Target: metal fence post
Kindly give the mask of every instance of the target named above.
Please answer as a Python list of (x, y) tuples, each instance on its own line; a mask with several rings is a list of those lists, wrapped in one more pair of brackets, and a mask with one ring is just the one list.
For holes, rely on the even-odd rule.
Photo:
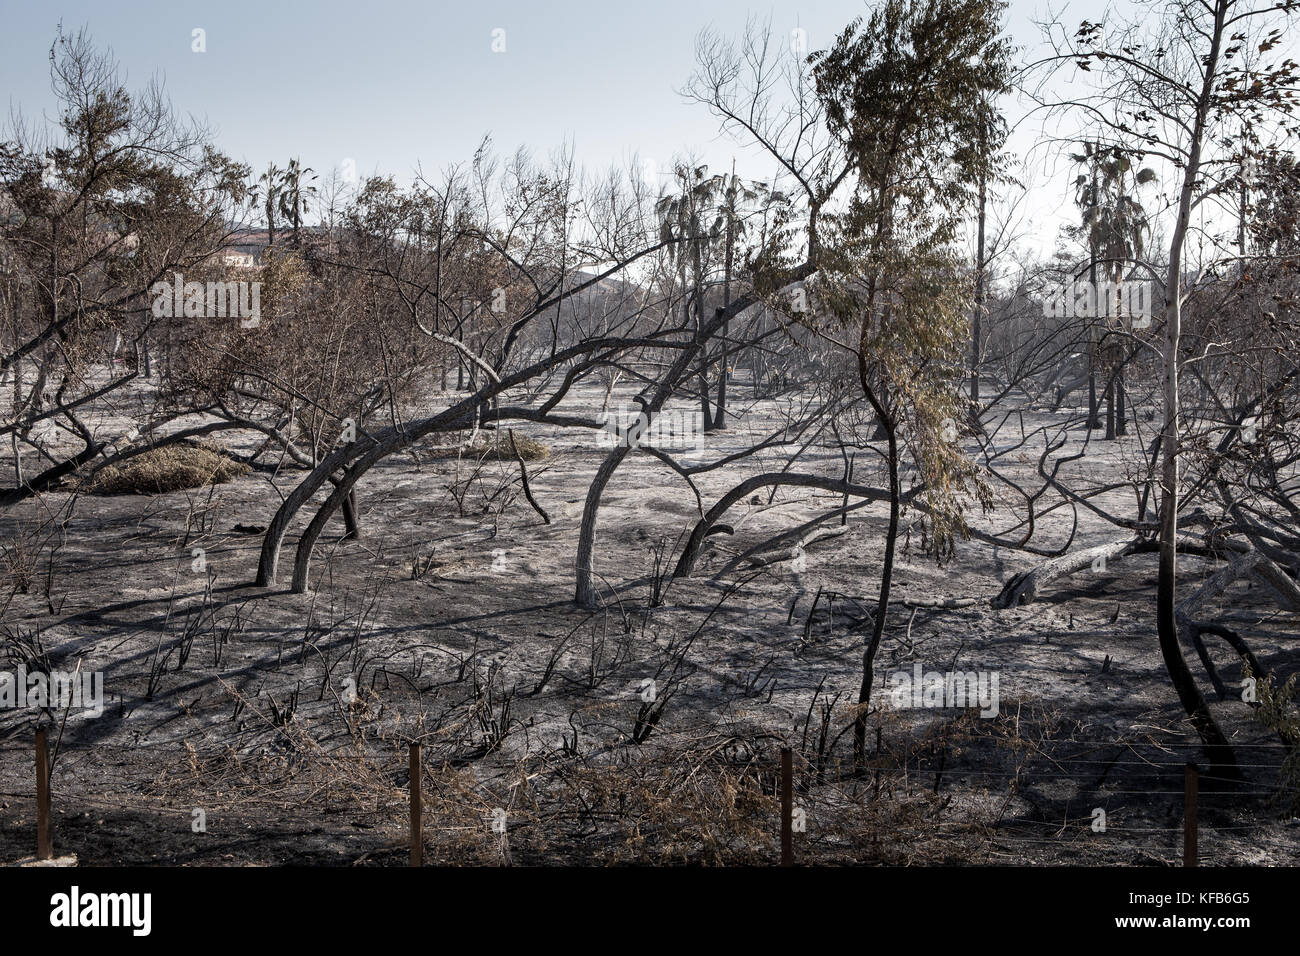
[(790, 747), (782, 747), (781, 752), (781, 866), (793, 866), (792, 816), (793, 810), (792, 789), (792, 752)]
[(421, 745), (417, 742), (411, 742), (409, 752), (410, 829), (410, 867), (422, 867), (423, 836), (422, 832)]

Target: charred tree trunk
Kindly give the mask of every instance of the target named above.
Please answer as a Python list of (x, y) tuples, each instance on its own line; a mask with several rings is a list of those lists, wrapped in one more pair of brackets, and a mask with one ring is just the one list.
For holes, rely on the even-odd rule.
[[(728, 347), (729, 341), (729, 319), (722, 325), (722, 346), (720, 371), (714, 423), (715, 428), (722, 429), (726, 427), (726, 404), (730, 356)], [(726, 238), (723, 291), (723, 309), (730, 305), (731, 295), (731, 277), (734, 261), (733, 252), (734, 240), (734, 210), (729, 210)]]
[(1239, 778), (1240, 774), (1230, 745), (1210, 712), (1186, 662), (1180, 644), (1176, 608), (1177, 549), (1180, 433), (1179, 370), (1181, 329), (1181, 263), (1197, 177), (1200, 171), (1203, 139), (1217, 75), (1217, 68), (1227, 13), (1227, 0), (1217, 0), (1210, 50), (1206, 58), (1187, 163), (1183, 173), (1176, 224), (1171, 239), (1165, 293), (1165, 325), (1162, 357), (1164, 368), (1163, 398), (1164, 416), (1161, 439), (1160, 561), (1157, 600), (1157, 634), (1162, 655), (1182, 707), (1200, 736), (1216, 777)]
[(979, 379), (979, 369), (982, 329), (982, 321), (985, 298), (985, 277), (987, 189), (986, 176), (981, 172), (978, 190), (978, 211), (976, 279), (975, 301), (972, 319), (972, 340), (970, 366), (970, 390), (971, 414), (977, 416), (980, 398)]
[(863, 652), (861, 681), (859, 690), (857, 713), (854, 724), (854, 758), (856, 767), (864, 766), (866, 756), (866, 724), (874, 677), (874, 660), (882, 640), (889, 605), (896, 546), (899, 528), (900, 502), (900, 486), (898, 468), (897, 428), (890, 418), (886, 427), (888, 447), (887, 464), (889, 483), (889, 520), (886, 536), (877, 607), (870, 639)]
[(1127, 417), (1124, 372), (1124, 368), (1122, 364), (1116, 369), (1114, 382), (1115, 394), (1115, 435), (1124, 437), (1128, 434), (1126, 421)]

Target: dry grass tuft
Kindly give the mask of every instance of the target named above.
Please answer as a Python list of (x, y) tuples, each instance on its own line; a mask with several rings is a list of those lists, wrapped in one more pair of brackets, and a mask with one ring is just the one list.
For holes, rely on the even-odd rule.
[(156, 494), (227, 482), (248, 472), (249, 466), (230, 459), (219, 445), (209, 442), (194, 443), (180, 442), (138, 455), (122, 464), (106, 466), (94, 475), (86, 490), (96, 495)]
[[(472, 444), (460, 451), (463, 456), (469, 458), (488, 458), (509, 461), (515, 461), (515, 448), (526, 462), (547, 459), (551, 453), (550, 447), (517, 431), (513, 431), (513, 445), (511, 432), (505, 431), (491, 432), (480, 431)], [(443, 449), (435, 453), (435, 457), (456, 457), (455, 449)]]

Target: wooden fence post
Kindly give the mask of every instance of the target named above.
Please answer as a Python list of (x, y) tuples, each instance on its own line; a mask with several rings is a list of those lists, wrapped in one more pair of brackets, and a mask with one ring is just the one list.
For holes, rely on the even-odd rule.
[(1198, 814), (1197, 807), (1198, 785), (1198, 771), (1196, 765), (1190, 762), (1185, 765), (1184, 849), (1184, 867), (1194, 867), (1198, 866)]
[(422, 835), (421, 744), (413, 741), (410, 745), (409, 756), (410, 826), (410, 867), (422, 867), (423, 836)]
[(37, 857), (40, 861), (53, 859), (51, 827), (49, 780), (49, 761), (45, 728), (36, 729), (35, 744), (36, 788), (37, 810)]
[(790, 747), (782, 747), (781, 752), (781, 798), (781, 866), (793, 866), (792, 817), (793, 808), (792, 791), (792, 752)]

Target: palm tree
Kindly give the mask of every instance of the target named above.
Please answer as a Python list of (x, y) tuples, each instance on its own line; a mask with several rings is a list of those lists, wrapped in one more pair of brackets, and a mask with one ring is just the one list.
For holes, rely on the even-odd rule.
[[(710, 206), (715, 203), (718, 178), (706, 179), (708, 167), (703, 165), (695, 168), (679, 165), (675, 171), (680, 192), (660, 198), (655, 207), (660, 223), (660, 237), (667, 243), (670, 260), (677, 265), (679, 280), (685, 288), (686, 281), (687, 253), (694, 271), (691, 293), (684, 304), (684, 314), (688, 316), (693, 303), (697, 338), (703, 325), (704, 250), (714, 236), (706, 235), (702, 225)], [(707, 375), (707, 357), (705, 348), (699, 348), (699, 383), (702, 418), (706, 431), (713, 429), (713, 419), (710, 408)]]
[[(783, 194), (758, 181), (745, 181), (735, 175), (733, 159), (732, 174), (716, 177), (719, 181), (716, 190), (723, 199), (716, 207), (716, 215), (710, 234), (722, 236), (724, 253), (723, 309), (731, 303), (731, 284), (734, 268), (737, 242), (744, 238), (747, 232), (747, 221), (752, 215), (760, 214), (788, 201)], [(729, 365), (729, 322), (724, 322), (722, 333), (723, 352), (714, 426), (725, 429), (726, 399)]]
[[(720, 245), (723, 253), (723, 309), (730, 304), (737, 243), (746, 234), (746, 221), (756, 205), (761, 210), (786, 199), (761, 182), (748, 182), (735, 175), (734, 160), (732, 173), (707, 177), (707, 165), (692, 170), (679, 165), (675, 173), (681, 189), (676, 195), (663, 196), (656, 205), (663, 240), (680, 240), (688, 246), (694, 273), (693, 299), (698, 329), (703, 317), (704, 253), (711, 247)], [(707, 360), (701, 351), (700, 381), (703, 419), (707, 429), (725, 428), (729, 327), (727, 322), (721, 331), (722, 343), (716, 413), (710, 416), (706, 373)], [(685, 284), (686, 254), (675, 245), (669, 247), (670, 258), (677, 263), (679, 278)], [(707, 221), (709, 225), (706, 231), (702, 224)]]
[(310, 180), (315, 181), (317, 177), (311, 168), (301, 167), (299, 159), (290, 159), (287, 169), (282, 174), (279, 196), (279, 209), (282, 216), (292, 224), (292, 240), (295, 247), (299, 246), (299, 234), (302, 216), (309, 210), (309, 197), (317, 191), (314, 186), (303, 186), (303, 177), (311, 173)]
[[(1103, 146), (1085, 142), (1083, 154), (1072, 154), (1072, 160), (1089, 168), (1075, 179), (1076, 203), (1081, 209), (1081, 232), (1086, 236), (1090, 254), (1090, 279), (1095, 295), (1098, 259), (1104, 260), (1112, 282), (1117, 286), (1122, 280), (1125, 262), (1143, 257), (1145, 238), (1150, 229), (1149, 216), (1135, 194), (1136, 190), (1153, 182), (1157, 176), (1151, 168), (1143, 167), (1134, 171), (1134, 154), (1118, 145)], [(1107, 440), (1126, 433), (1124, 401), (1123, 362), (1112, 357), (1107, 392)], [(1099, 427), (1095, 380), (1095, 343), (1089, 343), (1089, 386), (1090, 390), (1089, 429)]]
[(263, 201), (268, 233), (268, 248), (274, 244), (275, 232), (275, 218), (279, 203), (279, 196), (282, 186), (283, 173), (273, 161), (261, 176), (252, 191), (254, 202)]

